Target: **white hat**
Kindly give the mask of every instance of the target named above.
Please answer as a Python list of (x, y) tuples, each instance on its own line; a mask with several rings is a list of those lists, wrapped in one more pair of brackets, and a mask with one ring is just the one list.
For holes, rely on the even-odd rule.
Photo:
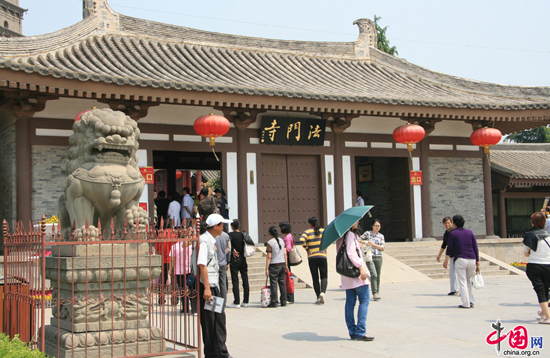
[(229, 224), (233, 222), (233, 221), (228, 219), (224, 219), (221, 215), (217, 214), (210, 214), (206, 220), (207, 227), (212, 227), (219, 224), (220, 223), (225, 223)]

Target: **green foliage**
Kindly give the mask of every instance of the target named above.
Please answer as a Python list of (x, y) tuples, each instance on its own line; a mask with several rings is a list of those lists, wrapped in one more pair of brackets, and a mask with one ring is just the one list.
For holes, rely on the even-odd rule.
[(46, 358), (47, 356), (43, 353), (38, 350), (33, 351), (29, 348), (27, 344), (21, 341), (17, 334), (10, 342), (10, 337), (4, 334), (5, 333), (0, 333), (0, 358)]
[(515, 133), (511, 134), (505, 138), (504, 142), (527, 143), (550, 143), (550, 128), (544, 126), (542, 127), (536, 128)]
[(382, 18), (374, 15), (374, 23), (376, 28), (377, 34), (377, 45), (378, 49), (387, 53), (394, 56), (398, 56), (399, 54), (395, 46), (390, 46), (390, 41), (386, 38), (386, 33), (388, 26), (383, 28), (379, 25), (379, 21)]

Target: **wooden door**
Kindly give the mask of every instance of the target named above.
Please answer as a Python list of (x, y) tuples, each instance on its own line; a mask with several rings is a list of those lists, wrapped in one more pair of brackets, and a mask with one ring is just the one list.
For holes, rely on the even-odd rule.
[(386, 237), (386, 241), (403, 241), (408, 238), (412, 238), (410, 199), (410, 188), (408, 158), (391, 158), (389, 164), (389, 171), (391, 194), (391, 237)]

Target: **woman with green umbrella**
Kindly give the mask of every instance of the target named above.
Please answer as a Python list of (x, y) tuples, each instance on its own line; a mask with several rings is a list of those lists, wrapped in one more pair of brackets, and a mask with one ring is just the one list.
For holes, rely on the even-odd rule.
[[(367, 273), (367, 269), (363, 260), (357, 233), (358, 223), (357, 220), (343, 236), (336, 241), (336, 246), (337, 252), (344, 243), (348, 257), (355, 267), (359, 268), (360, 276), (355, 278), (345, 276), (341, 275), (341, 287), (346, 290), (345, 317), (346, 324), (348, 328), (349, 335), (352, 340), (365, 341), (373, 341), (374, 337), (366, 335), (366, 322), (370, 298), (369, 286), (370, 282)], [(357, 299), (359, 301), (359, 306), (357, 312), (357, 321), (355, 321), (354, 313)]]

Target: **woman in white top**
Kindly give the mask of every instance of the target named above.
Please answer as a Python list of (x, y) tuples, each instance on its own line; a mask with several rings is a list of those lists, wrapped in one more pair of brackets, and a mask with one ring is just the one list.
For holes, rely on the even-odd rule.
[(267, 243), (266, 250), (267, 254), (266, 263), (266, 276), (268, 276), (270, 281), (271, 295), (271, 304), (267, 307), (277, 307), (278, 301), (278, 296), (277, 283), (281, 292), (280, 303), (281, 306), (287, 306), (286, 274), (287, 266), (287, 254), (284, 242), (279, 236), (278, 227), (272, 226), (268, 229), (268, 233), (271, 239)]
[(171, 198), (172, 200), (169, 205), (168, 210), (168, 216), (170, 219), (170, 226), (173, 227), (177, 228), (177, 227), (181, 226), (180, 213), (181, 210), (180, 197), (179, 193), (175, 192), (171, 194)]
[(360, 241), (363, 245), (370, 246), (372, 253), (372, 261), (366, 263), (371, 275), (371, 290), (373, 295), (372, 299), (377, 302), (380, 298), (379, 292), (380, 284), (382, 263), (383, 263), (382, 253), (385, 248), (385, 240), (384, 235), (379, 232), (381, 228), (381, 224), (379, 220), (375, 219), (372, 227), (372, 231), (368, 231), (360, 237), (362, 239), (366, 239), (366, 241)]
[(526, 272), (527, 276), (533, 284), (533, 288), (536, 292), (541, 309), (538, 313), (541, 319), (538, 323), (545, 324), (550, 324), (549, 298), (550, 280), (550, 234), (544, 229), (546, 221), (544, 214), (540, 212), (536, 212), (530, 216), (533, 227), (532, 230), (526, 233), (523, 240), (525, 257), (529, 257)]

